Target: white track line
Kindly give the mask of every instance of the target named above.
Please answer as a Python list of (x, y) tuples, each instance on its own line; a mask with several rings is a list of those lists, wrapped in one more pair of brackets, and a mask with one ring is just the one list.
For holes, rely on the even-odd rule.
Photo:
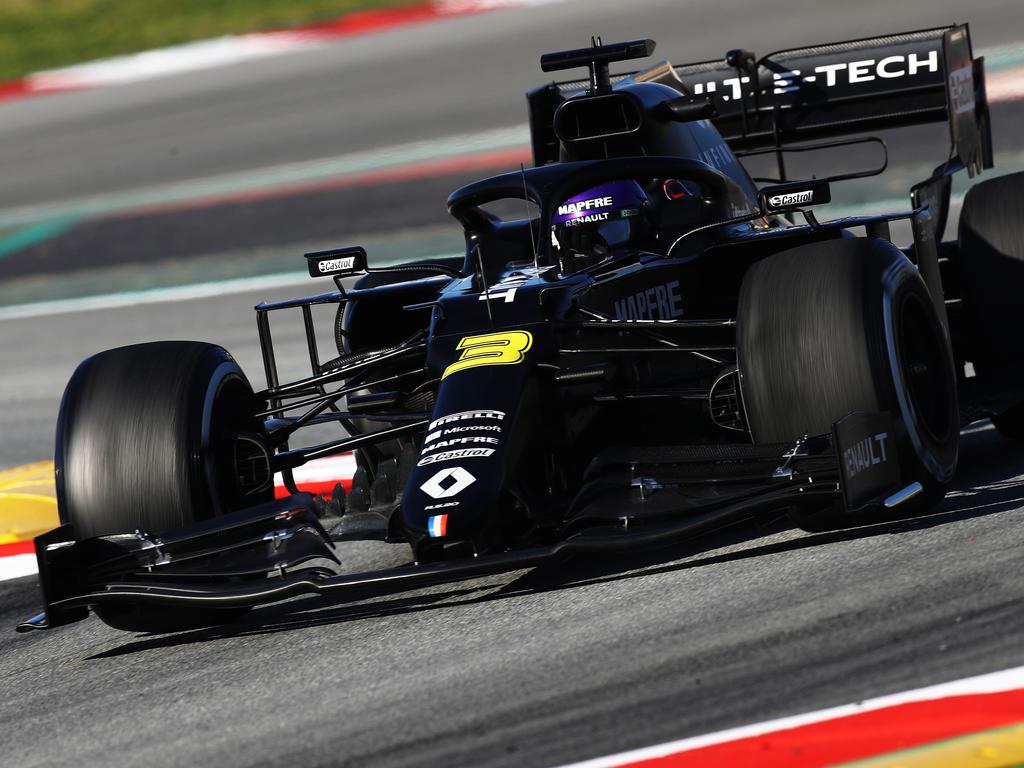
[[(350, 480), (355, 473), (356, 465), (354, 454), (349, 453), (317, 460), (294, 470), (294, 477), (297, 484)], [(34, 553), (0, 556), (0, 581), (35, 575), (37, 571), (37, 560)], [(276, 485), (283, 485), (282, 475), (278, 474), (274, 476)]]
[(185, 285), (147, 289), (84, 297), (36, 302), (0, 308), (0, 320), (21, 319), (134, 306), (155, 303), (184, 301), (263, 290), (269, 290), (309, 283), (310, 277), (294, 272), (289, 272)]
[(8, 580), (33, 575), (37, 573), (37, 563), (36, 554), (22, 554), (0, 557), (0, 581)]
[[(111, 309), (168, 302), (179, 302), (260, 291), (268, 291), (303, 285), (318, 287), (306, 273), (288, 272), (250, 277), (235, 278), (201, 283), (121, 292), (92, 296), (45, 301), (0, 307), (0, 320), (15, 320), (72, 313)], [(422, 257), (429, 259), (442, 259), (460, 255), (448, 253)], [(380, 261), (371, 266), (388, 266), (392, 261)], [(311, 289), (307, 293), (318, 292)]]
[(64, 68), (36, 73), (27, 78), (32, 91), (56, 91), (126, 84), (216, 67), (240, 63), (296, 50), (308, 49), (330, 42), (326, 39), (315, 41), (303, 36), (274, 33), (222, 37), (105, 59)]
[[(356, 462), (354, 454), (348, 453), (337, 456), (316, 460), (292, 470), (296, 484), (300, 485), (306, 483), (319, 483), (352, 478), (356, 470)], [(275, 476), (275, 485), (283, 485), (283, 478), (279, 472)]]
[(1006, 69), (986, 74), (985, 83), (987, 99), (991, 103), (999, 103), (1024, 99), (1024, 66), (1011, 69)]
[(90, 218), (124, 214), (139, 210), (259, 191), (280, 189), (284, 187), (326, 181), (432, 161), (466, 157), (473, 154), (529, 146), (530, 137), (528, 125), (523, 124), (470, 133), (456, 134), (379, 148), (180, 181), (81, 197), (0, 209), (0, 228), (19, 227), (60, 218)]
[(1024, 688), (1024, 666), (968, 678), (808, 713), (763, 722), (717, 732), (567, 765), (561, 768), (612, 768), (635, 762), (654, 759), (699, 748), (839, 718), (908, 703), (966, 695), (996, 693)]
[(93, 61), (62, 68), (34, 73), (24, 78), (29, 93), (42, 93), (121, 85), (241, 63), (296, 51), (309, 50), (369, 34), (385, 32), (391, 29), (517, 7), (534, 7), (562, 2), (566, 0), (434, 0), (434, 14), (419, 18), (403, 18), (399, 7), (392, 22), (359, 31), (349, 31), (340, 26), (335, 32), (328, 28), (287, 29), (219, 37)]

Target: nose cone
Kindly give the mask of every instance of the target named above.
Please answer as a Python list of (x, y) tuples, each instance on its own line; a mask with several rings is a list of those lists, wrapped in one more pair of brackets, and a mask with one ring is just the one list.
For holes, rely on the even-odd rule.
[(499, 526), (492, 524), (507, 493), (509, 476), (518, 462), (520, 448), (536, 425), (520, 413), (528, 409), (523, 399), (535, 372), (535, 362), (540, 356), (531, 330), (508, 330), (458, 338), (444, 368), (432, 417), (416, 466), (409, 479), (402, 498), (401, 519), (407, 536), (418, 553), (422, 547), (434, 549), (468, 541), (476, 554), (488, 551), (499, 543), (495, 538)]
[[(402, 500), (402, 520), (410, 541), (436, 546), (458, 541), (473, 541), (476, 551), (485, 546), (485, 529), (505, 486), (509, 426), (514, 418), (517, 403), (502, 403), (502, 408), (490, 407), (495, 398), (487, 396), (494, 388), (495, 373), (481, 370), (475, 372), (465, 371), (460, 376), (465, 387), (456, 387), (463, 392), (472, 392), (476, 397), (454, 396), (440, 397), (416, 467), (411, 475)], [(459, 404), (456, 408), (448, 406), (451, 401)]]

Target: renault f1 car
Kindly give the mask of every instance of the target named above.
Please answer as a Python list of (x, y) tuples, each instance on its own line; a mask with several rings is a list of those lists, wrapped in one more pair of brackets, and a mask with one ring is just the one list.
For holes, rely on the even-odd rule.
[[(993, 166), (982, 60), (973, 57), (966, 25), (756, 55), (736, 49), (720, 60), (681, 66), (666, 62), (612, 77), (610, 64), (651, 56), (655, 43), (643, 40), (548, 54), (540, 62), (545, 72), (587, 68), (587, 80), (548, 84), (527, 94), (535, 165), (472, 183), (451, 194), (447, 208), (465, 232), (466, 252), (457, 258), (374, 269), (359, 246), (306, 254), (309, 274), (335, 283), (328, 293), (255, 307), (268, 386), (257, 392), (224, 348), (197, 342), (158, 342), (108, 350), (84, 360), (66, 387), (57, 427), (55, 462), (61, 526), (35, 540), (45, 609), (19, 629), (51, 628), (95, 614), (112, 626), (130, 630), (164, 630), (222, 622), (253, 606), (307, 593), (353, 600), (549, 563), (579, 553), (604, 553), (693, 537), (763, 515), (789, 514), (812, 531), (919, 513), (940, 502), (956, 468), (960, 427), (989, 416), (1009, 437), (1024, 437), (1023, 320), (1016, 298), (1024, 261), (1024, 174), (976, 184), (964, 200), (957, 241), (942, 242), (953, 172), (974, 174)], [(930, 177), (913, 187), (907, 212), (819, 222), (812, 208), (830, 200), (832, 185), (885, 168), (814, 179), (787, 179), (785, 157), (792, 152), (882, 142), (865, 133), (936, 121), (949, 124), (952, 150)], [(359, 467), (350, 492), (326, 500), (298, 491), (292, 472), (307, 461), (355, 450)], [(349, 574), (339, 569), (334, 542), (371, 538), (411, 548), (410, 564), (384, 571)], [(269, 318), (290, 311), (301, 316), (308, 342), (309, 376), (281, 381)], [(312, 310), (335, 304), (337, 357), (322, 361)], [(778, 178), (758, 187), (742, 161), (758, 154), (778, 159)], [(889, 237), (892, 222), (909, 221), (913, 242), (900, 248)], [(313, 424), (338, 428), (328, 442), (299, 441)], [(274, 499), (274, 474), (282, 475), (290, 494)]]

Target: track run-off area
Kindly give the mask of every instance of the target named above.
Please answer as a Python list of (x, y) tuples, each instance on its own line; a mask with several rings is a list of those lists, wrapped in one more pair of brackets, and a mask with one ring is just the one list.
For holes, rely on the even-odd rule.
[[(943, 506), (919, 520), (811, 535), (775, 518), (701, 542), (610, 559), (587, 559), (352, 605), (304, 598), (257, 610), (232, 626), (166, 635), (118, 633), (93, 619), (49, 633), (14, 635), (13, 626), (40, 607), (32, 555), (24, 542), (57, 519), (49, 463), (60, 393), (79, 360), (100, 349), (154, 339), (188, 338), (218, 342), (233, 353), (258, 387), (263, 383), (252, 305), (323, 288), (303, 275), (302, 251), (360, 241), (376, 263), (452, 253), (462, 237), (443, 209), (447, 193), (468, 180), (530, 162), (523, 92), (546, 79), (537, 66), (540, 53), (604, 40), (654, 37), (659, 58), (696, 62), (738, 47), (768, 50), (967, 21), (988, 65), (997, 173), (1024, 168), (1024, 7), (1011, 0), (981, 0), (969, 7), (946, 0), (915, 8), (872, 0), (860, 4), (780, 2), (769, 13), (751, 2), (563, 0), (434, 20), (139, 81), (0, 103), (0, 422), (0, 560), (0, 717), (5, 764), (16, 765), (476, 765), (1010, 765), (1024, 762), (1019, 724), (1024, 721), (1024, 575), (1024, 447), (1004, 440), (985, 422), (964, 431), (958, 480)], [(890, 172), (878, 179), (833, 187), (837, 213), (906, 207), (906, 190), (946, 157), (948, 134), (942, 125), (889, 135)], [(346, 570), (386, 567), (409, 560), (402, 547), (363, 543), (339, 548)], [(300, 317), (274, 328), (282, 371), (300, 373), (307, 362)], [(351, 473), (351, 459), (345, 459), (306, 480), (319, 484)], [(331, 343), (331, 316), (323, 314), (323, 349)]]

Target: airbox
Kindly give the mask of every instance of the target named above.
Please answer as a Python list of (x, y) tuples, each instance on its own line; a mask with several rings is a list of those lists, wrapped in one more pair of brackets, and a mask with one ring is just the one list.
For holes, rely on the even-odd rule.
[(640, 130), (643, 123), (643, 114), (640, 102), (629, 94), (621, 91), (595, 96), (590, 96), (571, 99), (560, 105), (554, 116), (554, 130), (558, 139), (565, 143), (569, 143), (627, 135), (635, 133)]

